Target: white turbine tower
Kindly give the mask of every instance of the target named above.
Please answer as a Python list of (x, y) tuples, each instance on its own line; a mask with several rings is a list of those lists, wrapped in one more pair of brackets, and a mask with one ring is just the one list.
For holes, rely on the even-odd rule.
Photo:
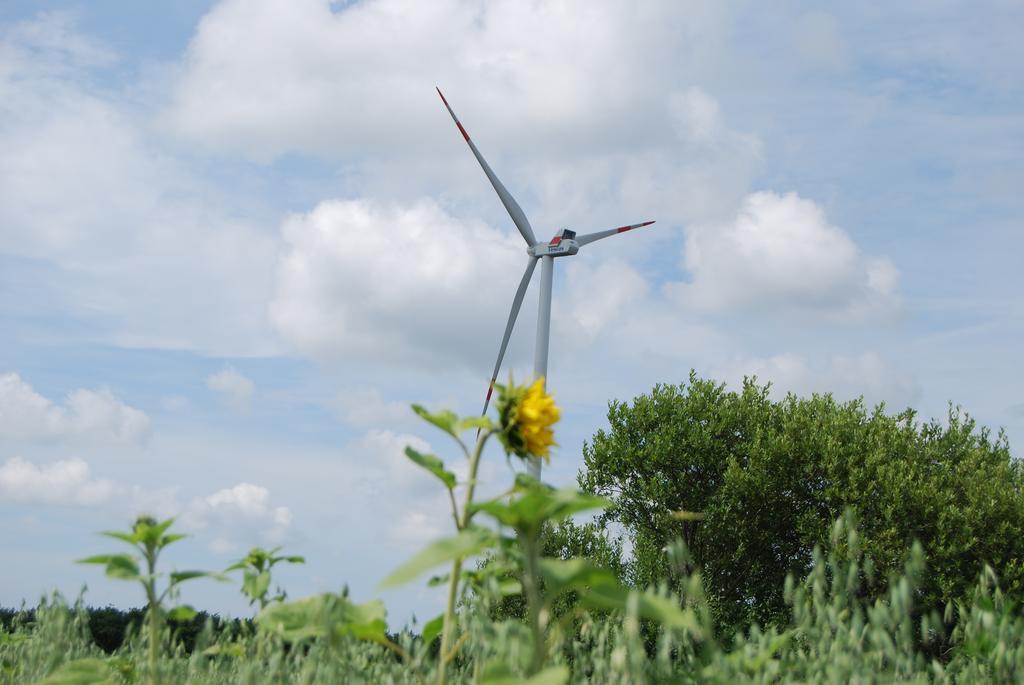
[[(604, 238), (655, 223), (650, 221), (577, 236), (576, 232), (566, 229), (559, 231), (547, 244), (537, 241), (529, 221), (518, 204), (494, 173), (471, 139), (438, 87), (438, 93), (455, 123), (527, 244), (528, 263), (514, 298), (482, 410), (486, 413), (505, 352), (525, 294), (538, 260), (541, 261), (541, 277), (537, 327), (535, 343), (534, 378), (547, 378), (547, 372), (554, 258), (576, 255), (581, 247)], [(533, 459), (530, 464), (530, 471), (536, 478), (540, 479), (540, 459)]]

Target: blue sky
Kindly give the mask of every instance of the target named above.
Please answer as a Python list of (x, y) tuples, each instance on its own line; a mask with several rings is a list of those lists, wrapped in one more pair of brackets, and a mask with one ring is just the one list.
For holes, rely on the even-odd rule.
[[(0, 604), (15, 605), (56, 587), (72, 595), (88, 582), (87, 601), (133, 605), (138, 597), (72, 560), (110, 547), (94, 532), (126, 525), (139, 510), (175, 516), (192, 537), (168, 556), (171, 566), (221, 568), (252, 545), (282, 544), (310, 561), (281, 577), (293, 596), (350, 585), (356, 598), (384, 597), (395, 620), (436, 614), (443, 598), (418, 586), (381, 595), (375, 582), (447, 526), (446, 499), (400, 453), (410, 443), (455, 459), (447, 444), (415, 422), (408, 403), (478, 412), (508, 307), (525, 262), (521, 240), (432, 89), (438, 84), (541, 238), (565, 226), (584, 232), (656, 218), (655, 226), (597, 243), (556, 266), (549, 384), (564, 410), (558, 449), (544, 478), (559, 485), (574, 481), (583, 441), (604, 425), (606, 404), (697, 373), (734, 385), (755, 373), (778, 393), (826, 391), (941, 418), (954, 401), (992, 429), (1005, 428), (1016, 455), (1024, 435), (1021, 275), (1024, 157), (1023, 10), (1014, 2), (799, 3), (650, 2), (631, 7), (589, 2), (228, 1), (218, 2), (9, 2), (0, 7), (0, 468), (0, 547), (19, 563), (5, 567)], [(505, 365), (523, 379), (529, 374), (536, 312), (534, 285), (523, 308)], [(246, 612), (232, 587), (195, 584), (185, 598), (214, 611)], [(500, 491), (512, 475), (496, 449), (484, 470), (484, 491)]]

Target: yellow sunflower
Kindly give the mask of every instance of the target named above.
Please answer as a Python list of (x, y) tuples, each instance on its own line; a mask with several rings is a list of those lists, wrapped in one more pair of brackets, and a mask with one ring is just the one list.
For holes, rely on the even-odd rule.
[(509, 453), (513, 453), (523, 458), (530, 457), (539, 457), (549, 461), (550, 446), (555, 445), (551, 426), (559, 420), (560, 412), (552, 396), (544, 392), (544, 378), (539, 378), (530, 387), (516, 386), (510, 382), (508, 386), (499, 386), (499, 397), (497, 404), (501, 427), (500, 439)]

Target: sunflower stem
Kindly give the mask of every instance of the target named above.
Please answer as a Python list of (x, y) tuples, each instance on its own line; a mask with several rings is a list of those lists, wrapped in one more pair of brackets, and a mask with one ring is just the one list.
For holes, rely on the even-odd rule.
[[(463, 560), (459, 558), (453, 562), (452, 569), (450, 576), (447, 603), (443, 621), (441, 644), (438, 662), (437, 681), (438, 685), (444, 685), (446, 676), (447, 655), (449, 651), (455, 627), (455, 607), (458, 595), (458, 589)], [(453, 516), (458, 530), (465, 530), (471, 521), (473, 514), (471, 509), (477, 478), (477, 472), (484, 445), (489, 437), (493, 434), (494, 430), (490, 429), (480, 435), (475, 448), (470, 457), (466, 494), (460, 517), (452, 497)]]
[(539, 573), (538, 564), (539, 552), (537, 535), (527, 534), (521, 537), (524, 556), (524, 564), (523, 585), (527, 600), (530, 623), (533, 640), (533, 651), (531, 667), (528, 674), (532, 676), (539, 672), (543, 667), (545, 659), (544, 629), (541, 622), (542, 605), (539, 584)]

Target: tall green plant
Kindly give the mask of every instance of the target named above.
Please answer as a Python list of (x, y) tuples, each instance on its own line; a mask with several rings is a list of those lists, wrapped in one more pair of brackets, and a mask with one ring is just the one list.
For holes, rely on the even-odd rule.
[(244, 557), (225, 569), (225, 574), (239, 569), (243, 573), (242, 592), (250, 601), (250, 605), (258, 605), (258, 610), (263, 610), (269, 603), (285, 601), (286, 595), (285, 591), (278, 587), (273, 595), (269, 594), (272, 581), (271, 573), (274, 566), (280, 563), (297, 564), (305, 564), (304, 557), (296, 555), (278, 555), (282, 547), (277, 547), (267, 550), (255, 546)]
[[(487, 417), (460, 418), (452, 412), (431, 413), (419, 405), (414, 405), (413, 410), (422, 418), (454, 439), (468, 462), (468, 472), (461, 509), (457, 504), (455, 492), (458, 483), (455, 475), (437, 455), (421, 453), (410, 446), (404, 451), (410, 460), (436, 477), (447, 491), (457, 535), (434, 542), (383, 581), (381, 587), (391, 587), (409, 582), (428, 570), (441, 564), (451, 563), (445, 612), (441, 616), (428, 623), (424, 632), (432, 640), (440, 630), (441, 642), (437, 668), (437, 682), (441, 685), (445, 682), (448, 662), (453, 658), (459, 646), (452, 643), (455, 629), (455, 609), (458, 598), (464, 560), (490, 548), (497, 541), (490, 530), (473, 525), (473, 503), (480, 460), (487, 441), (498, 430)], [(472, 452), (461, 438), (461, 434), (471, 429), (477, 429), (478, 438)]]
[[(164, 618), (183, 621), (192, 619), (197, 613), (189, 605), (180, 605), (168, 611), (164, 607), (165, 601), (176, 599), (179, 587), (184, 582), (203, 577), (220, 577), (216, 574), (202, 571), (176, 571), (166, 574), (157, 572), (158, 558), (165, 548), (187, 536), (168, 532), (175, 519), (160, 520), (144, 515), (137, 518), (129, 532), (111, 531), (103, 532), (102, 535), (124, 542), (133, 548), (138, 554), (123, 553), (92, 556), (81, 560), (77, 563), (104, 565), (107, 577), (119, 580), (138, 582), (145, 593), (147, 605), (148, 647), (148, 660), (147, 679), (150, 685), (155, 685), (159, 682), (157, 665), (161, 628)], [(158, 585), (158, 580), (165, 575), (167, 579), (162, 591)], [(144, 565), (144, 571), (140, 564), (140, 560)]]
[[(521, 473), (512, 487), (499, 497), (480, 503), (473, 502), (477, 473), (484, 446), (491, 436), (498, 435), (508, 455), (524, 459), (547, 458), (554, 441), (551, 428), (560, 414), (552, 398), (544, 392), (542, 378), (530, 386), (500, 385), (496, 407), (499, 419), (495, 424), (485, 417), (459, 419), (452, 411), (433, 414), (417, 406), (413, 408), (421, 417), (455, 439), (470, 463), (462, 508), (455, 505), (456, 478), (439, 457), (407, 448), (406, 454), (415, 463), (432, 473), (447, 488), (457, 534), (434, 542), (384, 580), (382, 588), (409, 582), (439, 564), (450, 563), (446, 611), (425, 626), (424, 639), (432, 639), (440, 630), (441, 644), (437, 667), (437, 683), (444, 685), (448, 665), (468, 638), (468, 632), (457, 638), (456, 608), (465, 559), (489, 551), (500, 552), (515, 544), (519, 547), (522, 564), (519, 587), (504, 586), (504, 592), (522, 591), (526, 597), (529, 632), (529, 656), (525, 664), (495, 661), (480, 671), (481, 682), (506, 683), (525, 676), (539, 683), (562, 683), (570, 673), (562, 666), (549, 666), (548, 637), (552, 602), (563, 592), (584, 591), (586, 606), (622, 610), (630, 605), (638, 616), (698, 632), (693, 613), (682, 609), (674, 601), (649, 593), (631, 593), (620, 585), (612, 573), (585, 559), (543, 558), (539, 541), (543, 527), (577, 513), (605, 506), (606, 500), (571, 489), (555, 489)], [(501, 528), (512, 529), (512, 538), (473, 523), (476, 514), (484, 514)], [(475, 427), (480, 432), (472, 453), (459, 435)], [(502, 567), (485, 565), (477, 574)]]

